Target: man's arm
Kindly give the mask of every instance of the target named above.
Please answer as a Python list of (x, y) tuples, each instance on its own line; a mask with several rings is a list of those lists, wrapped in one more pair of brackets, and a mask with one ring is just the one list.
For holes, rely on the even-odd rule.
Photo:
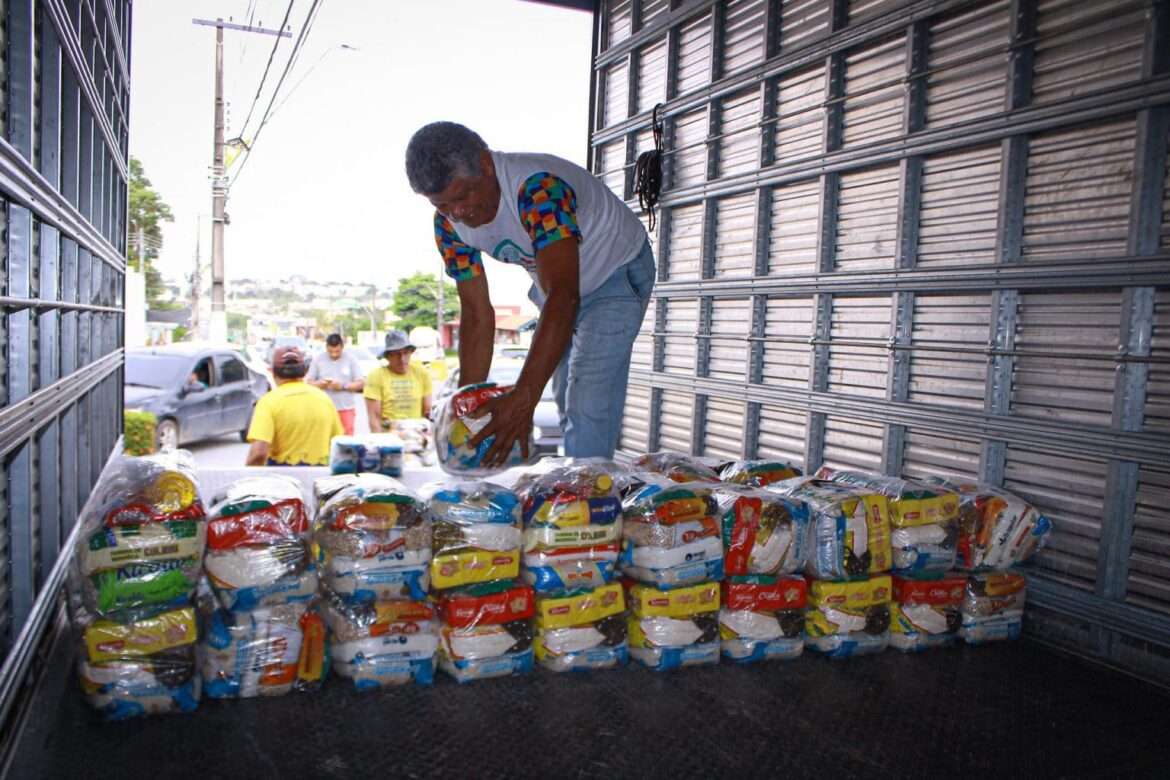
[(491, 366), (495, 327), (495, 313), (490, 298), (486, 276), (481, 274), (457, 284), (461, 307), (459, 333), (460, 385), (477, 384), (486, 380)]
[(380, 400), (373, 399), (366, 397), (365, 400), (370, 431), (373, 433), (380, 433), (384, 432), (382, 417), (382, 405)]
[(351, 366), (351, 370), (356, 379), (343, 387), (343, 389), (353, 392), (358, 393), (362, 392), (364, 388), (364, 377), (362, 377), (360, 364), (357, 359), (350, 355), (349, 359)]
[(246, 457), (245, 466), (263, 466), (267, 465), (270, 444), (265, 441), (256, 440), (252, 442)]

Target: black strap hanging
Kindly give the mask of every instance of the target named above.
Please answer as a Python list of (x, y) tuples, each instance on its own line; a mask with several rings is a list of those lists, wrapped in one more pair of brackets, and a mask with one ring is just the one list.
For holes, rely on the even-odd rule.
[(659, 103), (654, 108), (652, 114), (652, 127), (654, 143), (654, 149), (643, 152), (638, 156), (635, 166), (635, 189), (642, 211), (648, 215), (648, 230), (653, 233), (656, 223), (656, 210), (662, 185), (662, 126), (658, 114), (663, 104)]

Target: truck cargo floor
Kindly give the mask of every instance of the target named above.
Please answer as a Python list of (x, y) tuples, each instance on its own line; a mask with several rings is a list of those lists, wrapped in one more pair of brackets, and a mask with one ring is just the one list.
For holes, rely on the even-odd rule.
[(96, 722), (71, 678), (66, 686), (45, 686), (12, 766), (13, 777), (209, 778), (450, 776), (485, 777), (876, 776), (884, 777), (1007, 776), (1162, 776), (1170, 734), (1170, 693), (1028, 641), (977, 648), (962, 647), (909, 656), (892, 651), (874, 657), (832, 661), (810, 654), (794, 661), (742, 667), (726, 665), (659, 674), (636, 667), (568, 676), (545, 673), (458, 685), (439, 673), (434, 687), (406, 687), (361, 694), (334, 677), (319, 692), (265, 700), (205, 701), (197, 713), (106, 725)]

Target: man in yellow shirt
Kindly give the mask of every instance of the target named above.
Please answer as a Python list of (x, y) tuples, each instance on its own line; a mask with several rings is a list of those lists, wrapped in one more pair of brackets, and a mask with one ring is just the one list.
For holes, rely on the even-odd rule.
[(273, 357), (273, 375), (277, 386), (262, 397), (256, 404), (247, 436), (251, 444), (246, 461), (247, 466), (280, 465), (328, 465), (331, 439), (344, 433), (340, 418), (333, 403), (325, 392), (302, 381), (308, 369), (304, 354), (297, 346), (277, 347)]
[(393, 330), (386, 334), (383, 355), (388, 364), (373, 370), (366, 379), (363, 394), (366, 402), (371, 432), (380, 433), (389, 429), (389, 423), (395, 420), (413, 419), (429, 417), (431, 409), (432, 381), (429, 372), (423, 367), (411, 364), (411, 356), (415, 349), (403, 331)]

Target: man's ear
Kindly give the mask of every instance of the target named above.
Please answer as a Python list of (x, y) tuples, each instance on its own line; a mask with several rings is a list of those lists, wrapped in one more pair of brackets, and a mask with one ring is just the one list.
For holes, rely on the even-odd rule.
[(480, 153), (481, 172), (484, 177), (494, 178), (495, 176), (494, 162), (489, 151), (483, 149)]

